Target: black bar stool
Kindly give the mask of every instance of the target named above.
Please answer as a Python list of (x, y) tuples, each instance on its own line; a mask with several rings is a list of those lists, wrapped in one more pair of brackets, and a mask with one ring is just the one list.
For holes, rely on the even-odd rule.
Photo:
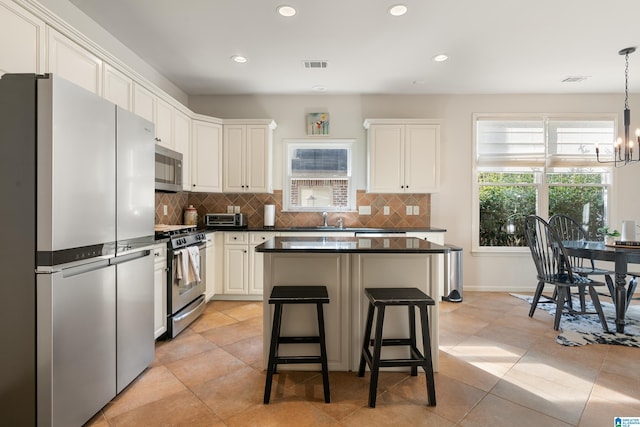
[[(264, 403), (269, 404), (273, 375), (276, 371), (278, 364), (320, 363), (322, 367), (324, 394), (325, 403), (330, 403), (328, 368), (324, 325), (323, 304), (330, 303), (326, 286), (274, 286), (269, 299), (269, 304), (275, 304), (275, 309), (273, 321), (264, 397)], [(283, 304), (316, 304), (319, 336), (285, 337), (280, 337)], [(278, 356), (279, 344), (305, 344), (307, 343), (318, 343), (320, 347), (320, 356)]]
[[(411, 367), (411, 376), (417, 376), (417, 367), (421, 366), (425, 370), (429, 406), (436, 406), (436, 401), (428, 317), (427, 306), (436, 304), (434, 300), (417, 288), (366, 288), (364, 292), (370, 302), (369, 306), (358, 374), (359, 377), (364, 377), (365, 363), (370, 367), (371, 375), (369, 398), (369, 407), (375, 407), (379, 368), (384, 367), (398, 367), (407, 366)], [(398, 338), (382, 339), (382, 335), (385, 310), (386, 306), (408, 306), (409, 338)], [(381, 346), (409, 346), (410, 352), (410, 359), (381, 359)], [(419, 309), (421, 320), (424, 356), (416, 346), (415, 306)], [(371, 334), (375, 307), (378, 311), (376, 321), (375, 338), (371, 340)], [(373, 356), (369, 350), (369, 346), (373, 346)]]

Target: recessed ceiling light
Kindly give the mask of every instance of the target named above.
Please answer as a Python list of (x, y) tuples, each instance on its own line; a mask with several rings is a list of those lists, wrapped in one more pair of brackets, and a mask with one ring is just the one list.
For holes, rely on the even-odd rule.
[(277, 11), (281, 16), (286, 17), (291, 17), (295, 15), (297, 10), (293, 7), (288, 5), (282, 5), (277, 7)]
[(447, 60), (449, 56), (443, 53), (441, 54), (435, 55), (433, 58), (434, 61), (438, 62), (442, 62)]
[(324, 86), (320, 85), (314, 85), (313, 87), (312, 85), (312, 90), (316, 92), (324, 92), (328, 89)]
[(406, 5), (402, 4), (396, 4), (398, 5), (391, 6), (389, 9), (389, 13), (393, 16), (400, 16), (404, 15), (407, 11), (408, 9)]
[(249, 60), (247, 58), (241, 55), (235, 55), (231, 57), (232, 60), (237, 63), (245, 63)]

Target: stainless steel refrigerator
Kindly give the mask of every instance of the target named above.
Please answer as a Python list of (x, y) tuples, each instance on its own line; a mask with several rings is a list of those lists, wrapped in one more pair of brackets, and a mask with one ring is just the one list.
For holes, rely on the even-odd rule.
[(113, 104), (60, 78), (50, 75), (5, 75), (0, 80), (0, 225), (5, 244), (0, 245), (0, 298), (3, 302), (0, 318), (5, 326), (0, 337), (4, 347), (0, 354), (0, 420), (9, 425), (66, 426), (84, 424), (152, 361), (153, 353), (153, 262), (149, 248), (153, 243), (154, 195), (153, 124), (116, 109)]

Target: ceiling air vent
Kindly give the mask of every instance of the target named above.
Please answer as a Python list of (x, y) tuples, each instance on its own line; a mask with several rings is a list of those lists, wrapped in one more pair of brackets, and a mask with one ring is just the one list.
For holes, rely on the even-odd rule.
[(328, 64), (328, 61), (324, 60), (303, 60), (303, 65), (305, 69), (322, 69), (327, 68)]
[(581, 82), (587, 79), (589, 77), (587, 76), (569, 76), (562, 80), (561, 82), (566, 83), (572, 83)]

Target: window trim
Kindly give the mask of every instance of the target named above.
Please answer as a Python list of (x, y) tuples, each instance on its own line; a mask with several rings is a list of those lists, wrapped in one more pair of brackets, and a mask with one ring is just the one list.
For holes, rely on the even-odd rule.
[[(343, 212), (354, 211), (356, 202), (356, 193), (353, 176), (354, 162), (354, 152), (356, 140), (351, 138), (346, 139), (330, 138), (297, 138), (283, 140), (283, 201), (282, 212)], [(291, 175), (291, 166), (289, 162), (289, 154), (292, 146), (307, 148), (343, 148), (348, 150), (348, 170), (347, 179), (349, 184), (348, 201), (348, 206), (344, 208), (335, 207), (333, 208), (324, 207), (304, 208), (293, 208), (289, 205), (290, 201)]]
[[(544, 123), (545, 145), (547, 144), (547, 122), (563, 120), (608, 120), (613, 121), (614, 135), (614, 142), (618, 135), (618, 115), (614, 113), (472, 113), (472, 148), (471, 152), (472, 160), (472, 211), (471, 238), (472, 246), (471, 253), (479, 255), (505, 254), (522, 255), (529, 253), (529, 247), (480, 246), (479, 238), (480, 226), (479, 197), (478, 168), (479, 170), (477, 139), (477, 121), (482, 120), (521, 120), (525, 121), (532, 120), (540, 120)], [(532, 185), (538, 187), (537, 215), (548, 216), (549, 207), (548, 203), (549, 191), (548, 193), (549, 184), (546, 177), (547, 172), (555, 166), (545, 164), (540, 167), (540, 179), (536, 179)], [(607, 188), (608, 194), (612, 194), (613, 183), (615, 176), (613, 167), (603, 164), (599, 167), (609, 169), (609, 179), (603, 186)], [(610, 197), (605, 208), (606, 217), (610, 217), (612, 208)]]

